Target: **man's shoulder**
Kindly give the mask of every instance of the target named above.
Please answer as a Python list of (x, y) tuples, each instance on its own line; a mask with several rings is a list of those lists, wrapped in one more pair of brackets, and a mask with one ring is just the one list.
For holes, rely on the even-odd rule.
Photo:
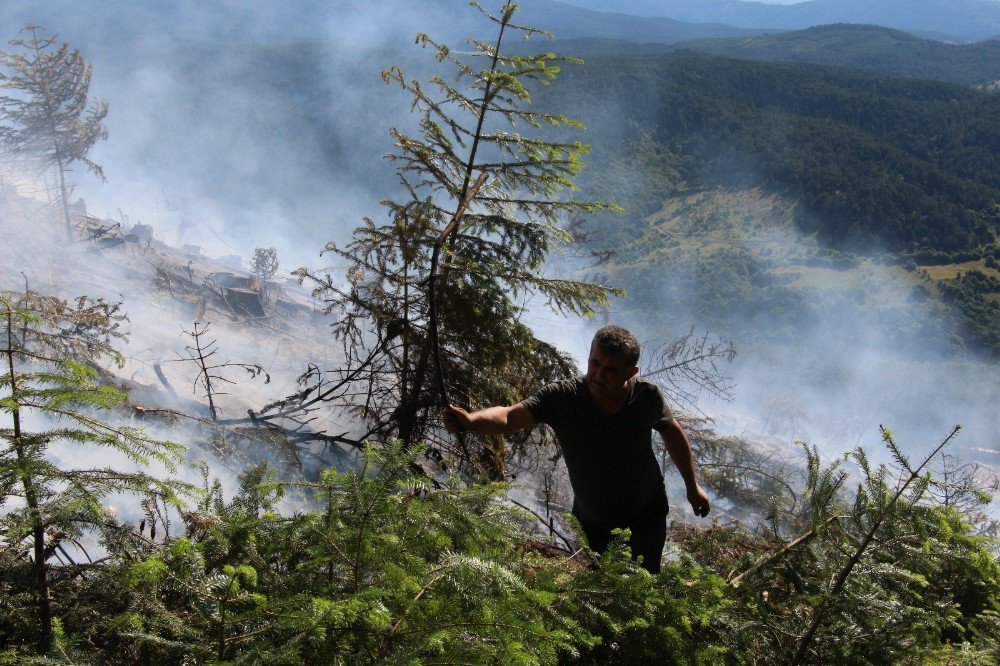
[(537, 421), (545, 422), (579, 399), (586, 387), (584, 376), (573, 377), (547, 384), (521, 403), (529, 409)]
[(547, 391), (555, 393), (570, 394), (576, 394), (585, 389), (586, 384), (585, 376), (581, 375), (553, 382), (543, 387), (540, 391)]
[(634, 381), (633, 391), (637, 394), (645, 394), (662, 396), (662, 391), (657, 383), (644, 377), (638, 376), (634, 378)]
[(545, 400), (550, 399), (575, 399), (582, 395), (582, 392), (586, 390), (585, 376), (577, 376), (568, 378), (550, 383), (539, 389), (533, 397), (537, 399)]
[(664, 420), (660, 424), (661, 428), (665, 421), (673, 418), (672, 410), (666, 402), (661, 389), (659, 385), (653, 381), (642, 377), (636, 377), (633, 389), (633, 404), (644, 413), (648, 413)]

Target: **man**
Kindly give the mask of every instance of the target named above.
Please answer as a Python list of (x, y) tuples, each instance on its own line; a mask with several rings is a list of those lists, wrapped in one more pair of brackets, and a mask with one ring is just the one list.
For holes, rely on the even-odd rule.
[(573, 513), (579, 521), (593, 550), (601, 552), (607, 548), (614, 528), (630, 528), (632, 553), (650, 573), (658, 573), (665, 541), (668, 506), (662, 475), (652, 448), (652, 430), (659, 432), (671, 457), (686, 484), (687, 498), (697, 516), (707, 516), (711, 508), (708, 496), (697, 483), (692, 452), (686, 436), (654, 383), (636, 376), (638, 372), (639, 342), (632, 333), (619, 326), (607, 326), (597, 332), (592, 342), (586, 375), (550, 384), (531, 397), (512, 406), (496, 406), (470, 413), (451, 404), (444, 413), (444, 424), (450, 433), (467, 430), (488, 434), (509, 434), (542, 422), (553, 428), (562, 448), (574, 493)]

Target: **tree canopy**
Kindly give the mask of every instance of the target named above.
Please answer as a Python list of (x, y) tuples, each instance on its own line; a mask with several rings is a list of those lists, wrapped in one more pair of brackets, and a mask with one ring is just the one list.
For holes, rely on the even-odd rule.
[(31, 37), (12, 40), (11, 45), (20, 48), (22, 52), (0, 52), (0, 87), (11, 92), (0, 97), (0, 145), (16, 157), (26, 160), (43, 170), (54, 169), (58, 184), (58, 198), (62, 208), (67, 240), (73, 241), (68, 199), (73, 188), (67, 180), (67, 173), (74, 163), (82, 163), (100, 179), (105, 180), (102, 168), (88, 158), (89, 151), (97, 141), (107, 138), (107, 130), (103, 123), (108, 111), (107, 101), (91, 100), (89, 96), (92, 67), (76, 48), (71, 50), (67, 43), (58, 44), (56, 36), (46, 37), (44, 27), (29, 23), (22, 31)]
[(616, 291), (608, 286), (546, 275), (543, 264), (549, 253), (572, 238), (559, 224), (565, 215), (592, 212), (605, 206), (559, 197), (561, 190), (571, 189), (588, 147), (577, 141), (552, 141), (537, 134), (544, 127), (580, 127), (566, 116), (527, 109), (533, 86), (548, 84), (559, 73), (556, 55), (506, 56), (505, 43), (515, 35), (544, 38), (544, 32), (512, 22), (518, 6), (508, 2), (495, 14), (473, 3), (496, 32), (493, 41), (472, 41), (472, 52), (458, 52), (422, 33), (416, 41), (452, 70), (452, 75), (433, 75), (427, 83), (408, 78), (397, 65), (385, 70), (382, 78), (408, 95), (417, 120), (415, 133), (393, 127), (396, 150), (388, 157), (396, 164), (402, 198), (383, 200), (390, 221), (381, 225), (368, 217), (344, 247), (331, 243), (325, 249), (347, 262), (343, 276), (299, 274), (312, 280), (331, 311), (341, 315), (333, 330), (344, 341), (346, 357), (356, 364), (368, 363), (357, 382), (363, 387), (356, 405), (383, 436), (397, 436), (407, 442), (429, 440), (435, 452), (492, 478), (503, 477), (504, 453), (500, 440), (485, 442), (473, 452), (442, 439), (436, 431), (437, 412), (446, 398), (474, 407), (511, 402), (570, 370), (570, 360), (552, 346), (538, 340), (523, 322), (526, 294), (535, 294), (555, 312), (589, 316)]

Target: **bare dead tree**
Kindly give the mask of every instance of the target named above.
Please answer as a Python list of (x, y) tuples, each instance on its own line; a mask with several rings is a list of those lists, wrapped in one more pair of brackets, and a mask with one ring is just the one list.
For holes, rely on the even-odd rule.
[(219, 390), (219, 384), (236, 384), (223, 374), (225, 370), (235, 368), (243, 369), (253, 378), (263, 375), (266, 383), (270, 383), (270, 376), (260, 365), (228, 361), (221, 363), (213, 363), (212, 358), (218, 354), (217, 340), (205, 338), (210, 329), (210, 322), (199, 329), (200, 322), (194, 322), (193, 331), (184, 330), (183, 334), (191, 338), (192, 344), (185, 346), (184, 355), (174, 361), (181, 362), (194, 362), (199, 369), (193, 384), (196, 393), (200, 385), (206, 396), (213, 421), (220, 420), (215, 401), (216, 397), (227, 394)]
[[(185, 355), (170, 362), (194, 362), (198, 368), (194, 389), (201, 389), (208, 398), (212, 425), (225, 429), (247, 426), (273, 431), (282, 436), (293, 448), (307, 443), (338, 444), (359, 448), (377, 431), (373, 427), (358, 435), (348, 431), (333, 433), (321, 425), (321, 417), (334, 411), (348, 413), (362, 409), (367, 394), (359, 385), (367, 383), (367, 374), (375, 364), (380, 351), (377, 346), (365, 359), (355, 359), (334, 370), (325, 371), (312, 362), (298, 379), (299, 389), (290, 395), (266, 404), (258, 409), (248, 409), (246, 418), (219, 418), (215, 399), (224, 393), (219, 390), (219, 384), (236, 383), (221, 373), (227, 368), (241, 368), (254, 378), (263, 373), (266, 384), (271, 377), (258, 365), (232, 362), (214, 364), (211, 360), (219, 351), (215, 340), (205, 340), (210, 327), (196, 322), (194, 331), (184, 331), (193, 341), (185, 349)], [(145, 415), (154, 413), (208, 423), (199, 417), (169, 409), (143, 409)], [(154, 368), (168, 390), (169, 384), (156, 363)]]
[[(676, 417), (687, 434), (696, 457), (702, 484), (718, 497), (725, 497), (738, 507), (739, 519), (756, 524), (758, 530), (767, 530), (777, 539), (803, 530), (800, 505), (802, 498), (795, 479), (808, 477), (808, 470), (805, 465), (779, 451), (756, 446), (746, 436), (721, 434), (715, 430), (710, 419), (679, 411)], [(654, 438), (654, 451), (660, 458), (662, 473), (667, 474), (669, 456), (661, 440)]]
[(72, 217), (75, 223), (76, 236), (80, 238), (80, 242), (102, 242), (107, 247), (123, 245), (124, 241), (120, 223), (102, 220), (85, 214), (73, 213)]
[(156, 284), (167, 289), (173, 298), (176, 289), (186, 294), (192, 294), (217, 295), (209, 285), (195, 279), (196, 274), (192, 266), (186, 266), (176, 263), (162, 253), (151, 247), (146, 247), (143, 252), (141, 259), (156, 271)]

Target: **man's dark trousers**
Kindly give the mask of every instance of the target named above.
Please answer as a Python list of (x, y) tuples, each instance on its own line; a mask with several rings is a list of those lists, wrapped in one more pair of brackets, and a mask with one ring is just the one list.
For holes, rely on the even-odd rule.
[(587, 538), (590, 548), (597, 552), (604, 552), (610, 543), (612, 530), (618, 528), (628, 528), (631, 532), (629, 543), (634, 558), (642, 557), (641, 566), (651, 573), (656, 574), (660, 572), (660, 563), (666, 538), (666, 520), (668, 505), (666, 497), (657, 493), (642, 509), (630, 519), (622, 524), (610, 524), (588, 521), (581, 518), (575, 508), (573, 512), (580, 523)]

